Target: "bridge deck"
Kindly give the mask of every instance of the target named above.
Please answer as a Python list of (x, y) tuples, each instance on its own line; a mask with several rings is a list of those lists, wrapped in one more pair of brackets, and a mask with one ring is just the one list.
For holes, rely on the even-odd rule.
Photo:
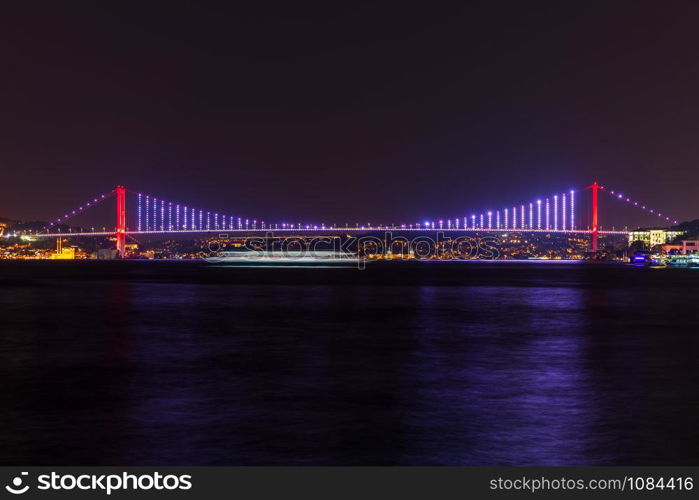
[[(384, 232), (390, 231), (401, 232), (430, 233), (538, 233), (577, 234), (593, 234), (593, 230), (583, 230), (579, 229), (571, 230), (523, 229), (462, 229), (448, 228), (434, 229), (389, 227), (364, 228), (349, 227), (332, 227), (334, 228), (294, 229), (210, 229), (145, 231), (125, 231), (129, 235), (164, 235), (168, 234), (175, 235), (197, 234), (226, 235), (255, 235), (296, 234), (311, 235)], [(71, 232), (49, 233), (26, 233), (34, 237), (62, 237), (114, 236), (116, 231), (110, 232)], [(600, 230), (598, 234), (603, 235), (607, 234), (628, 235), (630, 231)]]

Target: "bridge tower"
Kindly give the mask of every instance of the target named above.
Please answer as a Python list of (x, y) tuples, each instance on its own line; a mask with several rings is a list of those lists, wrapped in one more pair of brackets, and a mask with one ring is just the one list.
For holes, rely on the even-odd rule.
[(116, 196), (116, 234), (115, 232), (116, 240), (116, 249), (119, 257), (123, 258), (125, 256), (126, 234), (126, 188), (122, 186), (118, 186), (115, 188)]
[(600, 187), (596, 180), (591, 186), (589, 186), (592, 191), (592, 227), (591, 250), (595, 253), (598, 249), (598, 238), (599, 234), (598, 215), (598, 191)]

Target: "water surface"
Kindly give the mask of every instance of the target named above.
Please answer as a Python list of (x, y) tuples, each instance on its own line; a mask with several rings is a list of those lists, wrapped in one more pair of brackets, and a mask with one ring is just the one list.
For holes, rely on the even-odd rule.
[(690, 465), (699, 460), (699, 306), (699, 270), (639, 268), (588, 264), (490, 263), (373, 264), (365, 270), (226, 268), (189, 262), (0, 262), (0, 463), (32, 465), (394, 465)]

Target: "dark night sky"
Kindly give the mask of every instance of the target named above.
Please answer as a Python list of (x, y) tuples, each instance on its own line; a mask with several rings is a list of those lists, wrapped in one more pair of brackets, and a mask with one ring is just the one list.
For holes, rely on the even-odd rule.
[(0, 163), (2, 186), (0, 216), (47, 219), (119, 183), (175, 201), (270, 220), (409, 222), (427, 217), (453, 216), (535, 198), (598, 180), (617, 187), (682, 219), (699, 217), (699, 3), (681, 2), (482, 2), (441, 8), (435, 4), (327, 2), (313, 5), (294, 2), (163, 3), (133, 2), (60, 2), (74, 7), (0, 7)]

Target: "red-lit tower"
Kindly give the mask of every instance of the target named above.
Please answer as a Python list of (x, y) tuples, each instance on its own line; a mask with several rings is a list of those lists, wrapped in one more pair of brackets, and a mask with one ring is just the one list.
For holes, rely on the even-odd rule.
[(595, 253), (598, 249), (598, 237), (599, 233), (598, 216), (598, 191), (600, 187), (596, 181), (589, 187), (592, 191), (592, 229), (591, 250)]
[(125, 255), (126, 233), (126, 188), (122, 186), (117, 186), (115, 190), (116, 194), (116, 207), (117, 211), (116, 224), (116, 249), (119, 257), (123, 258)]

